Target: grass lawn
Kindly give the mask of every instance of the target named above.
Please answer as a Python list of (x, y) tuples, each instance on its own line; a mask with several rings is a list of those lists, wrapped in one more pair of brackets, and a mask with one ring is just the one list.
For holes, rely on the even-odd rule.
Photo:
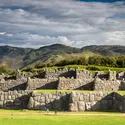
[[(43, 90), (34, 90), (34, 94), (48, 93), (53, 93), (53, 94), (57, 92), (82, 92), (86, 94), (90, 93), (93, 92), (91, 93), (96, 92), (94, 93), (98, 92), (96, 93), (101, 92), (103, 91), (91, 91), (87, 90), (89, 91), (85, 90), (57, 90), (59, 91), (55, 90), (45, 90), (41, 89)], [(115, 92), (122, 96), (124, 96), (125, 95), (125, 91), (104, 91), (110, 93)]]
[[(0, 125), (125, 125), (125, 116), (79, 116), (75, 115), (71, 116), (69, 115), (65, 116), (63, 115), (67, 113), (59, 113), (56, 115), (46, 115), (42, 113), (44, 112), (36, 111), (27, 111), (27, 112), (16, 110), (17, 111), (9, 110), (0, 110)], [(14, 118), (12, 120), (11, 115), (12, 113), (14, 116)], [(98, 113), (98, 112), (93, 112), (94, 114)], [(86, 112), (84, 113), (80, 113), (83, 114), (87, 114)], [(101, 114), (103, 114), (103, 112), (101, 113), (99, 112)], [(74, 113), (72, 114), (76, 114), (78, 113)], [(113, 113), (116, 114), (118, 113)], [(90, 113), (89, 111), (88, 113)], [(68, 114), (70, 114), (69, 112)]]

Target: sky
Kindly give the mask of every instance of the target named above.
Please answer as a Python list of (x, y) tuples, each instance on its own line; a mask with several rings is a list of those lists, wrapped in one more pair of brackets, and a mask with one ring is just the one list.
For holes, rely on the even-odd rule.
[(93, 45), (125, 45), (125, 0), (0, 0), (0, 46), (4, 45), (8, 45), (27, 48), (37, 48), (48, 45), (55, 44), (64, 44), (66, 45), (80, 48), (84, 46)]

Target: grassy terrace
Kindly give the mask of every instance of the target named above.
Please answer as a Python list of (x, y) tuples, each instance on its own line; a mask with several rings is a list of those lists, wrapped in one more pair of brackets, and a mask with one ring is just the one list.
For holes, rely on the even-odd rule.
[[(54, 112), (47, 113), (39, 111), (28, 111), (12, 110), (0, 110), (0, 125), (125, 125), (125, 115), (121, 113), (114, 113), (106, 112), (108, 113), (102, 112), (86, 112), (74, 113), (70, 113), (58, 112), (57, 115), (54, 115)], [(13, 117), (12, 119), (12, 115), (13, 113)]]
[[(61, 92), (82, 92), (86, 94), (87, 94), (91, 92), (102, 92), (100, 91), (92, 91), (78, 90), (34, 90), (34, 94), (48, 93), (52, 93)], [(109, 92), (110, 93), (115, 92), (121, 95), (121, 96), (125, 95), (125, 91), (106, 91), (104, 92)]]

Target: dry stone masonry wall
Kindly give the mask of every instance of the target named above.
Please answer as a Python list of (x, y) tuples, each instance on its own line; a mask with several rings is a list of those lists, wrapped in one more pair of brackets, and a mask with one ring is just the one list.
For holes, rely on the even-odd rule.
[(59, 78), (54, 78), (44, 79), (46, 78), (42, 79), (39, 79), (35, 78), (37, 79), (32, 79), (28, 78), (27, 85), (27, 90), (41, 89), (57, 89), (58, 79)]
[(34, 95), (31, 97), (30, 98), (28, 105), (28, 109), (33, 109), (44, 110), (48, 110), (46, 109), (50, 110), (54, 110), (63, 111), (68, 110), (69, 98), (69, 94), (64, 92), (62, 93), (59, 92), (55, 93), (43, 93), (39, 95)]
[(2, 74), (0, 77), (0, 89), (1, 91), (16, 90), (26, 90), (47, 89), (52, 89), (69, 90), (73, 89), (86, 90), (125, 90), (125, 72), (121, 72), (117, 74), (116, 73), (115, 71), (108, 71), (110, 72), (106, 74), (105, 75), (103, 71), (100, 71), (94, 74), (93, 76), (89, 71), (85, 70), (71, 69), (52, 70), (48, 70), (46, 69), (44, 73), (43, 73), (41, 77), (36, 77), (41, 75), (38, 75), (40, 74), (32, 76), (31, 78), (27, 76), (17, 75), (16, 79), (5, 79), (5, 75)]
[(6, 80), (2, 79), (0, 82), (0, 90), (2, 91), (15, 90), (25, 90), (26, 89), (26, 85), (27, 79), (25, 78), (18, 78), (20, 79), (12, 80)]
[(121, 113), (124, 109), (124, 106), (123, 101), (124, 103), (124, 98), (120, 95), (114, 92), (113, 93), (103, 92), (91, 92), (87, 94), (80, 92), (82, 93), (78, 92), (72, 92), (70, 96), (70, 100), (69, 109), (71, 111), (121, 111)]
[(114, 90), (125, 90), (125, 82), (124, 81), (116, 80), (115, 81), (113, 80), (114, 81), (108, 80), (104, 80), (106, 79), (102, 80), (98, 78), (96, 78), (94, 82), (94, 90), (100, 90), (105, 91), (112, 90), (116, 91)]
[(30, 97), (32, 92), (30, 91), (18, 91), (14, 90), (16, 91), (1, 92), (3, 91), (0, 92), (0, 108), (11, 109), (23, 109), (27, 108), (27, 105), (29, 101), (29, 97)]
[(0, 108), (11, 109), (27, 109), (44, 110), (48, 110), (67, 111), (109, 111), (114, 111), (125, 112), (125, 95), (123, 96), (115, 92), (91, 92), (87, 93), (81, 92), (63, 92), (49, 93), (34, 94), (33, 91), (26, 90), (28, 91), (16, 91), (0, 92)]
[(60, 78), (59, 80), (59, 84), (58, 89), (61, 90), (69, 90), (80, 89), (84, 90), (82, 89), (87, 90), (92, 90), (93, 88), (93, 81), (94, 79), (93, 78), (87, 79), (86, 78), (78, 79), (70, 78), (72, 79), (66, 78)]
[(68, 69), (67, 68), (63, 69), (51, 70), (45, 69), (45, 78), (49, 78), (47, 79), (52, 78), (64, 77), (69, 78), (74, 77), (75, 79), (76, 75), (76, 70), (74, 69)]
[[(71, 69), (52, 70), (48, 70), (46, 69), (44, 73), (41, 74), (43, 75), (37, 74), (35, 75), (31, 74), (31, 77), (18, 74), (15, 78), (11, 77), (8, 77), (3, 74), (0, 77), (0, 108), (21, 109), (28, 109), (47, 110), (72, 111), (116, 111), (125, 112), (125, 95), (123, 96), (113, 91), (118, 90), (125, 90), (125, 72), (121, 72), (117, 74), (115, 71), (110, 71), (106, 74), (102, 71), (100, 71), (92, 75), (89, 71), (85, 70)], [(48, 93), (34, 94), (34, 90), (36, 91), (39, 89), (57, 89), (57, 93)], [(92, 91), (88, 93), (85, 93), (81, 91), (75, 92), (77, 91), (69, 92), (58, 92), (61, 90), (95, 90), (97, 91)], [(106, 92), (106, 91), (110, 91), (111, 92)], [(8, 91), (11, 90), (13, 91)], [(21, 91), (16, 91), (19, 90)]]

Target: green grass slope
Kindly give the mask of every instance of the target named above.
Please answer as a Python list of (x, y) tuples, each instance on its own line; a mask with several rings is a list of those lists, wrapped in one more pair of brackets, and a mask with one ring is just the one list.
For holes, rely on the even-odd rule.
[(34, 65), (37, 63), (49, 63), (54, 64), (64, 59), (69, 58), (77, 58), (82, 56), (86, 56), (87, 57), (96, 55), (109, 56), (124, 56), (125, 54), (125, 46), (98, 46), (94, 45), (92, 46), (88, 46), (81, 48), (81, 49), (68, 46), (67, 46), (60, 44), (55, 44), (53, 45), (42, 47), (38, 49), (23, 48), (7, 46), (0, 46), (0, 61), (5, 62), (11, 68), (23, 68), (27, 66)]
[(120, 56), (125, 55), (125, 46), (120, 46), (116, 45), (112, 46), (107, 45), (103, 46), (105, 45), (96, 46), (98, 45), (90, 45), (92, 46), (88, 46), (81, 48), (81, 52), (82, 51), (86, 52), (84, 51), (90, 51), (101, 55), (108, 56)]

